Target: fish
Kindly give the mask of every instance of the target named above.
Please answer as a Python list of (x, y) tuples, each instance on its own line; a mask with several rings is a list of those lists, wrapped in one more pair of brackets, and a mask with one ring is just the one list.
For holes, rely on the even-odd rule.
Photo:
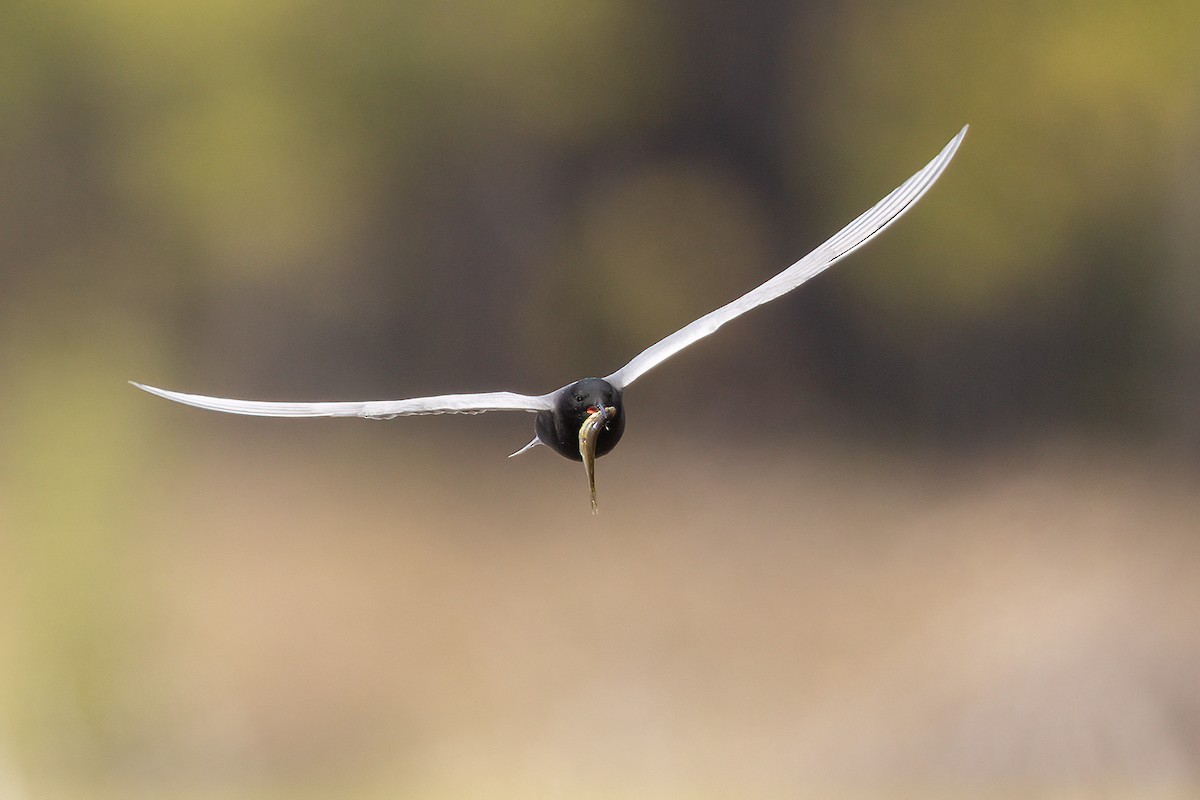
[(597, 443), (601, 431), (607, 428), (608, 420), (616, 415), (617, 409), (611, 406), (601, 406), (586, 418), (579, 430), (579, 452), (583, 462), (590, 490), (591, 506), (592, 514), (598, 514), (594, 469)]

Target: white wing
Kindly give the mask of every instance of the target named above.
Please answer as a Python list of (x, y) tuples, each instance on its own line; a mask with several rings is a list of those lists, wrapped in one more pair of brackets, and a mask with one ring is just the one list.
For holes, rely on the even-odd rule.
[(681, 350), (715, 331), (731, 320), (796, 288), (875, 237), (916, 203), (940, 176), (954, 155), (967, 131), (966, 125), (931, 162), (830, 239), (787, 269), (741, 297), (698, 319), (643, 351), (622, 368), (605, 379), (619, 388), (624, 388), (645, 373)]
[(473, 414), (499, 410), (520, 410), (534, 412), (553, 409), (551, 395), (531, 396), (505, 392), (446, 395), (390, 401), (335, 402), (271, 402), (228, 399), (181, 393), (144, 385), (131, 381), (132, 385), (152, 394), (180, 403), (206, 409), (235, 414), (276, 417), (356, 417), (386, 419), (398, 416), (455, 413)]

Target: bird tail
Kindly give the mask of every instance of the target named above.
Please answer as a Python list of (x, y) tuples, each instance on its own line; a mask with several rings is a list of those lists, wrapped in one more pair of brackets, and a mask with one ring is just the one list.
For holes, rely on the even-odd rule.
[(528, 451), (541, 444), (540, 440), (535, 436), (533, 440), (515, 452), (509, 455), (508, 458), (512, 458)]

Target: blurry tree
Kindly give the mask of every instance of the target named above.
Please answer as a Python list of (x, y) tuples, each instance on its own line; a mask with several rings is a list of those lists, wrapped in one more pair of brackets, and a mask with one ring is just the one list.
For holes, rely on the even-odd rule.
[[(838, 43), (804, 107), (796, 109), (797, 125), (822, 131), (820, 149), (838, 156), (836, 193), (848, 202), (892, 181), (899, 164), (918, 162), (929, 142), (965, 119), (973, 125), (967, 148), (930, 203), (839, 280), (837, 308), (821, 317), (828, 330), (860, 344), (832, 349), (831, 367), (889, 403), (898, 400), (902, 418), (922, 409), (930, 424), (977, 430), (1000, 421), (1044, 417), (1090, 420), (1103, 428), (1145, 424), (1158, 410), (1160, 345), (1173, 317), (1194, 318), (1198, 300), (1193, 280), (1178, 281), (1196, 270), (1195, 255), (1171, 244), (1182, 177), (1195, 156), (1200, 62), (1194, 43), (1200, 31), (1200, 7), (1190, 2), (1026, 4), (987, 7), (933, 0), (889, 7), (857, 2), (829, 21), (818, 36)], [(812, 86), (808, 59), (796, 60), (797, 84)]]
[(610, 369), (637, 347), (776, 271), (904, 177), (965, 120), (975, 125), (967, 151), (930, 202), (835, 281), (823, 280), (759, 324), (767, 340), (786, 340), (745, 376), (800, 390), (820, 371), (840, 404), (894, 407), (896, 421), (972, 430), (1032, 416), (1128, 425), (1150, 414), (1163, 338), (1164, 286), (1181, 251), (1164, 237), (1196, 128), (1195, 6), (1178, 0), (992, 8), (925, 0), (900, 7), (721, 3), (700, 9), (681, 3), (593, 2), (337, 4), (315, 0), (263, 4), (52, 1), (3, 7), (4, 189), (4, 303), (39, 308), (39, 320), (87, 309), (167, 336), (165, 352), (213, 391), (412, 392), (500, 383), (538, 389), (574, 372)]

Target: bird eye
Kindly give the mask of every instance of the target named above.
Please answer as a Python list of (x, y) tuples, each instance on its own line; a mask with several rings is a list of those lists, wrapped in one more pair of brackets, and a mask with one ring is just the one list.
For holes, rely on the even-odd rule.
[(574, 397), (575, 402), (580, 403), (582, 403), (584, 399), (582, 395), (577, 393)]

